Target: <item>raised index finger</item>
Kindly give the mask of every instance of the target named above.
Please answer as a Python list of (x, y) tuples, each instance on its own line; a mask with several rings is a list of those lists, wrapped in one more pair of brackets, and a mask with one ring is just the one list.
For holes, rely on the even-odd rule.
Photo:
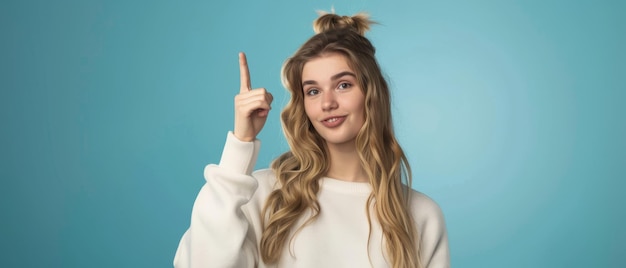
[(244, 53), (240, 51), (239, 56), (240, 78), (240, 82), (241, 84), (240, 89), (240, 93), (242, 93), (247, 92), (251, 90), (251, 86), (249, 70), (246, 57)]

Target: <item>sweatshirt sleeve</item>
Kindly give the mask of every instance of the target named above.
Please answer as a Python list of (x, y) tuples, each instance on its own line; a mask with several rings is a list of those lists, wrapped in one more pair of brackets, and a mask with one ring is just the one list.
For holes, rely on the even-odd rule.
[(450, 255), (448, 241), (448, 236), (443, 212), (437, 203), (429, 197), (420, 193), (416, 197), (417, 203), (415, 204), (417, 209), (415, 213), (416, 217), (415, 219), (419, 226), (418, 233), (420, 237), (420, 256), (423, 267), (428, 268), (450, 268)]
[(192, 209), (190, 226), (181, 239), (174, 260), (174, 267), (255, 267), (258, 262), (257, 246), (254, 231), (242, 210), (242, 206), (248, 203), (258, 187), (257, 180), (250, 175), (255, 164), (260, 144), (258, 140), (251, 142), (243, 142), (237, 139), (232, 132), (229, 132), (219, 165), (209, 164), (204, 171), (204, 175), (206, 182), (199, 192)]

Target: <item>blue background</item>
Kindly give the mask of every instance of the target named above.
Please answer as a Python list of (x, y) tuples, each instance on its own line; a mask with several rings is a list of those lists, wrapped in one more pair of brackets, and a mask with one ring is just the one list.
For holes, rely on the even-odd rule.
[(170, 267), (179, 239), (188, 226), (193, 201), (203, 182), (202, 171), (205, 164), (218, 162), (226, 134), (233, 127), (233, 98), (238, 90), (237, 51), (248, 52), (253, 86), (267, 88), (275, 95), (274, 109), (260, 138), (264, 143), (258, 166), (263, 167), (287, 148), (280, 127), (279, 112), (289, 96), (280, 84), (280, 64), (312, 35), (311, 22), (316, 18), (315, 10), (329, 10), (333, 4), (340, 15), (368, 10), (379, 23), (368, 35), (378, 49), (378, 58), (392, 85), (396, 131), (414, 169), (415, 187), (433, 197), (442, 206), (447, 220), (453, 267), (626, 267), (626, 214), (624, 194), (626, 174), (626, 93), (626, 3), (617, 1), (230, 1), (3, 1), (0, 5), (0, 125), (0, 210), (0, 267)]

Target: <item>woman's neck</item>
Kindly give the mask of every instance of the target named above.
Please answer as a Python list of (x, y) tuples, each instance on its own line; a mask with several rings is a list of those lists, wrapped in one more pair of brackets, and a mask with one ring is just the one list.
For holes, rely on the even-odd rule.
[(333, 145), (329, 144), (328, 146), (330, 158), (330, 168), (326, 176), (332, 178), (345, 181), (360, 182), (368, 182), (369, 180), (365, 171), (361, 164), (356, 148), (356, 144), (349, 144)]

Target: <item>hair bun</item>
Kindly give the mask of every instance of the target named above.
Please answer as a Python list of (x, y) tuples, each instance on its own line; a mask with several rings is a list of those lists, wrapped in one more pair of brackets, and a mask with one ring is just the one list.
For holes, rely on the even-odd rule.
[(313, 22), (313, 26), (315, 33), (320, 33), (325, 32), (330, 30), (347, 28), (353, 30), (363, 36), (370, 28), (370, 25), (375, 23), (369, 19), (369, 15), (365, 13), (358, 13), (352, 16), (342, 16), (332, 13), (322, 12), (318, 12), (320, 16)]

